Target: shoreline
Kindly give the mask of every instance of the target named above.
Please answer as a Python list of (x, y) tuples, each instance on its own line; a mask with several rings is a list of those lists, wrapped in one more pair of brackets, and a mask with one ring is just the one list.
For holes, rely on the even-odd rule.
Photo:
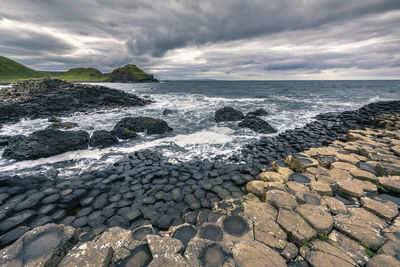
[[(58, 210), (64, 203), (65, 217), (68, 209), (75, 210), (76, 215), (66, 217), (57, 222), (80, 228), (79, 232), (65, 226), (48, 225), (38, 229), (52, 231), (56, 228), (72, 232), (68, 245), (78, 242), (86, 242), (83, 250), (80, 243), (73, 250), (66, 249), (64, 263), (78, 255), (90, 255), (90, 247), (105, 245), (108, 251), (95, 258), (102, 261), (122, 262), (137, 258), (141, 251), (151, 260), (157, 259), (156, 263), (205, 264), (201, 256), (213, 247), (222, 256), (224, 263), (253, 262), (264, 261), (284, 266), (288, 262), (308, 263), (322, 267), (326, 258), (338, 264), (364, 264), (369, 261), (389, 264), (397, 261), (390, 251), (396, 251), (400, 233), (398, 210), (400, 202), (400, 181), (390, 175), (400, 175), (400, 151), (397, 147), (400, 143), (399, 118), (394, 116), (381, 116), (386, 113), (400, 114), (400, 101), (371, 103), (357, 111), (319, 115), (320, 121), (313, 122), (303, 129), (289, 131), (276, 138), (261, 139), (246, 156), (252, 160), (246, 165), (232, 165), (216, 162), (181, 163), (176, 166), (163, 161), (163, 156), (149, 151), (140, 151), (121, 161), (114, 163), (114, 167), (97, 173), (87, 174), (70, 181), (54, 181), (52, 186), (30, 193), (34, 195), (43, 194), (48, 210), (55, 202)], [(263, 163), (255, 160), (262, 148), (269, 153), (277, 146), (277, 155), (289, 154), (284, 146), (279, 148), (278, 141), (304, 130), (313, 137), (313, 133), (324, 132), (323, 128), (313, 131), (307, 131), (322, 124), (338, 132), (339, 139), (325, 141), (326, 146), (319, 146), (323, 138), (334, 134), (322, 135), (309, 144), (302, 145), (312, 147), (294, 152), (290, 155)], [(22, 225), (33, 219), (35, 212), (20, 211), (18, 215), (21, 220), (4, 232), (4, 223), (11, 214), (2, 214), (0, 225), (4, 235), (13, 232), (15, 238), (29, 230)], [(28, 201), (14, 196), (14, 207), (8, 203), (9, 209), (22, 209), (21, 203), (32, 208), (38, 203), (33, 200)], [(183, 203), (189, 207), (188, 212), (171, 219), (173, 208)], [(91, 231), (87, 225), (104, 216), (104, 212), (112, 214)], [(183, 231), (194, 231), (196, 236), (189, 243), (183, 244), (186, 239), (180, 236)], [(4, 189), (4, 182), (13, 183), (14, 192), (23, 183), (14, 178), (0, 181)], [(30, 179), (30, 189), (50, 181)], [(125, 237), (122, 246), (116, 247), (113, 236)], [(213, 230), (221, 239), (216, 240), (204, 233)], [(346, 225), (360, 225), (373, 220), (360, 230)], [(43, 225), (49, 222), (49, 215), (41, 216)], [(361, 124), (377, 128), (361, 130)], [(288, 142), (284, 142), (293, 150), (298, 148)], [(66, 207), (77, 199), (79, 205)], [(207, 206), (196, 198), (210, 201)], [(173, 250), (168, 257), (160, 254)], [(115, 192), (110, 196), (104, 197), (105, 192)], [(131, 173), (124, 176), (127, 165)], [(160, 202), (174, 204), (162, 206)], [(186, 247), (184, 255), (178, 253)], [(171, 244), (170, 248), (160, 244)], [(142, 203), (140, 208), (134, 203)], [(139, 232), (143, 234), (135, 240)], [(129, 225), (123, 221), (125, 217)]]

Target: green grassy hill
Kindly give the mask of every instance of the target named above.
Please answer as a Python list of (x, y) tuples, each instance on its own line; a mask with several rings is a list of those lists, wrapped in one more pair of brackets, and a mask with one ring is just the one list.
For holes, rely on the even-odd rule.
[(37, 78), (48, 76), (47, 74), (31, 69), (17, 62), (12, 60), (5, 57), (0, 56), (0, 82), (11, 82), (13, 81), (26, 79)]
[(108, 75), (107, 74), (103, 74), (98, 70), (94, 68), (73, 68), (64, 73), (60, 75), (57, 75), (57, 78), (60, 79), (68, 81), (94, 81), (92, 82), (99, 81), (106, 81), (108, 77)]
[(153, 76), (144, 72), (135, 65), (129, 64), (115, 70), (110, 73), (102, 73), (98, 70), (94, 68), (74, 68), (65, 72), (61, 71), (36, 71), (5, 57), (0, 56), (0, 83), (10, 82), (27, 79), (46, 77), (52, 77), (63, 80), (73, 82), (158, 82)]

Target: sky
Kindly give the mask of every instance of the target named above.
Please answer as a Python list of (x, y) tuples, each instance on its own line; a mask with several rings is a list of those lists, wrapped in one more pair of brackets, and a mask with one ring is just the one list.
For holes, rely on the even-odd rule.
[(129, 63), (137, 65), (147, 72), (154, 74), (156, 78), (172, 80), (191, 79), (254, 80), (351, 79), (400, 79), (400, 0), (205, 0), (46, 0), (0, 0), (0, 55), (8, 57), (37, 70), (65, 70), (76, 67), (94, 67), (105, 73)]

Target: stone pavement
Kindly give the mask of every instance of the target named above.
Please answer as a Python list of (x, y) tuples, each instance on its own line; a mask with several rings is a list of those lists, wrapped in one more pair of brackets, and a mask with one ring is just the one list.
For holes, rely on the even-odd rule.
[[(351, 130), (327, 147), (314, 148), (289, 156), (284, 160), (273, 162), (272, 167), (264, 171), (246, 185), (247, 194), (241, 197), (228, 199), (213, 203), (212, 212), (203, 211), (185, 215), (186, 222), (162, 231), (147, 225), (131, 230), (126, 230), (119, 227), (110, 228), (89, 241), (84, 240), (85, 233), (69, 226), (50, 224), (38, 227), (26, 233), (13, 244), (0, 251), (0, 266), (288, 266), (400, 266), (400, 218), (398, 214), (400, 202), (400, 115), (383, 115), (378, 119), (379, 129)], [(23, 220), (27, 214), (13, 220)]]

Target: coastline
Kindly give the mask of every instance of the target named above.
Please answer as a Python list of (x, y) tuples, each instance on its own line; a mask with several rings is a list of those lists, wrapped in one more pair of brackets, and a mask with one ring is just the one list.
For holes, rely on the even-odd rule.
[[(0, 183), (2, 187), (2, 195), (7, 194), (2, 201), (3, 212), (0, 214), (2, 235), (8, 237), (8, 242), (3, 244), (8, 245), (25, 233), (33, 227), (55, 222), (80, 228), (80, 241), (90, 240), (113, 227), (129, 228), (133, 230), (140, 226), (152, 224), (155, 232), (171, 229), (186, 222), (200, 228), (201, 224), (214, 223), (223, 228), (224, 214), (239, 215), (243, 209), (243, 205), (228, 200), (241, 198), (250, 191), (244, 198), (248, 200), (256, 200), (255, 194), (263, 197), (265, 188), (283, 190), (288, 194), (296, 195), (297, 206), (302, 203), (308, 203), (303, 198), (297, 199), (297, 187), (302, 188), (295, 179), (302, 181), (301, 175), (290, 179), (294, 187), (288, 187), (286, 179), (291, 175), (286, 163), (297, 162), (290, 166), (300, 173), (309, 167), (302, 166), (302, 156), (288, 162), (281, 161), (289, 156), (308, 149), (328, 145), (335, 146), (348, 139), (344, 135), (349, 129), (356, 130), (366, 127), (382, 127), (382, 119), (377, 118), (383, 114), (400, 114), (400, 101), (371, 103), (358, 110), (334, 114), (321, 114), (316, 121), (306, 125), (304, 128), (291, 130), (272, 138), (263, 138), (258, 142), (248, 145), (244, 150), (241, 158), (231, 160), (238, 163), (245, 160), (246, 164), (229, 164), (217, 159), (213, 162), (197, 162), (174, 165), (167, 162), (161, 155), (148, 151), (140, 151), (104, 170), (86, 174), (68, 181), (56, 179), (52, 181), (36, 177), (20, 179), (16, 177), (3, 177)], [(305, 155), (312, 163), (314, 168), (321, 163)], [(269, 174), (264, 171), (271, 168), (275, 171)], [(264, 177), (265, 181), (256, 181), (257, 177)], [(308, 262), (307, 255), (312, 250), (302, 254)], [(37, 199), (31, 199), (27, 195), (36, 195)], [(311, 187), (311, 191), (322, 192)], [(291, 244), (288, 249), (296, 250)], [(216, 209), (213, 203), (220, 203)], [(320, 185), (328, 192), (328, 187)], [(378, 142), (379, 147), (386, 145)], [(378, 251), (377, 245), (372, 251)], [(250, 210), (258, 210), (250, 206)], [(340, 141), (335, 141), (338, 135)], [(288, 227), (284, 232), (290, 232)], [(251, 221), (248, 225), (255, 225)]]
[[(132, 209), (122, 208), (121, 216), (130, 216), (131, 222), (126, 231), (124, 225), (110, 225), (96, 228), (91, 232), (82, 224), (90, 218), (82, 214), (69, 224), (78, 228), (48, 224), (25, 234), (34, 241), (38, 233), (57, 231), (69, 234), (69, 239), (62, 235), (64, 243), (62, 266), (74, 259), (78, 262), (126, 263), (130, 261), (144, 259), (156, 266), (160, 264), (175, 264), (179, 266), (204, 265), (208, 263), (201, 255), (213, 252), (223, 256), (218, 263), (229, 264), (269, 263), (284, 267), (287, 263), (308, 264), (323, 266), (326, 258), (340, 266), (370, 263), (389, 264), (398, 263), (392, 251), (397, 251), (400, 232), (398, 213), (400, 201), (400, 181), (397, 177), (400, 173), (399, 143), (400, 137), (400, 126), (398, 101), (370, 104), (357, 111), (338, 114), (327, 114), (318, 116), (339, 123), (331, 125), (334, 130), (344, 126), (350, 130), (339, 129), (339, 139), (332, 142), (327, 146), (316, 146), (274, 161), (260, 169), (258, 162), (253, 160), (252, 164), (224, 166), (222, 162), (208, 162), (212, 169), (205, 178), (197, 172), (184, 180), (196, 188), (194, 182), (207, 180), (201, 187), (219, 188), (216, 195), (221, 197), (204, 208), (203, 204), (182, 196), (185, 190), (171, 196), (175, 203), (189, 202), (191, 211), (181, 216), (185, 219), (172, 221), (167, 212), (156, 220), (160, 210), (138, 208)], [(165, 197), (152, 189), (166, 186), (162, 181), (163, 171), (168, 165), (161, 156), (149, 151), (143, 151), (113, 165), (117, 171), (122, 171), (124, 164), (146, 163), (138, 168), (143, 172), (141, 182), (122, 175), (116, 175), (100, 178), (100, 174), (87, 174), (74, 181), (54, 181), (53, 188), (47, 188), (47, 200), (56, 194), (62, 195), (57, 204), (64, 203), (61, 199), (80, 190), (77, 185), (88, 184), (86, 192), (89, 196), (80, 200), (92, 204), (101, 202), (102, 197), (95, 197), (89, 186), (99, 194), (110, 190), (122, 193), (124, 181), (133, 182), (134, 192), (154, 192), (143, 199), (143, 205), (149, 207)], [(224, 195), (223, 186), (230, 183), (239, 187), (238, 195), (230, 194)], [(348, 120), (361, 122), (371, 127), (364, 130), (352, 129)], [(0, 254), (7, 258), (15, 246), (23, 241), (18, 241), (8, 249), (3, 249)], [(110, 204), (101, 211), (115, 212), (115, 205)], [(175, 175), (175, 190), (180, 182), (182, 174)], [(170, 166), (177, 172), (187, 167), (197, 166)], [(101, 254), (93, 255), (99, 246), (105, 247)], [(157, 175), (148, 170), (158, 165)], [(22, 225), (33, 217), (25, 215)], [(129, 191), (118, 202), (128, 199)], [(36, 262), (47, 262), (46, 257), (42, 257)], [(182, 232), (191, 232), (189, 240)], [(19, 182), (10, 178), (15, 187)], [(187, 195), (199, 196), (199, 191)], [(64, 218), (61, 225), (69, 225)], [(86, 205), (78, 213), (88, 209)], [(265, 140), (259, 142), (265, 147)], [(31, 179), (32, 185), (38, 180)], [(218, 235), (208, 235), (210, 231)]]

